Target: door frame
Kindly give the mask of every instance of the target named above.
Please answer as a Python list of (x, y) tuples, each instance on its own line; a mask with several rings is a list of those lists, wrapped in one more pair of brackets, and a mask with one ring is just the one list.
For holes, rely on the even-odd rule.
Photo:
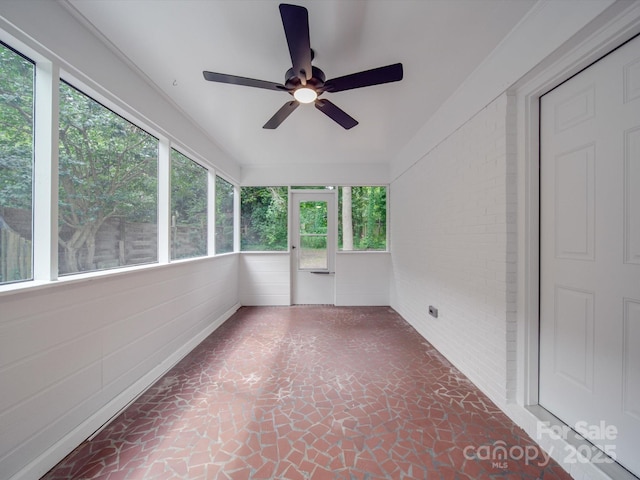
[[(540, 433), (540, 425), (544, 422), (562, 427), (561, 421), (539, 405), (539, 370), (540, 322), (539, 313), (540, 291), (540, 129), (540, 97), (631, 39), (640, 33), (640, 2), (627, 3), (617, 2), (608, 9), (606, 14), (599, 17), (513, 86), (507, 93), (515, 97), (516, 116), (517, 220), (517, 290), (516, 319), (517, 329), (515, 378), (516, 382), (515, 405), (506, 409), (527, 432), (548, 451), (569, 451), (579, 446), (571, 439), (552, 439)], [(596, 477), (606, 476), (610, 478), (635, 478), (625, 469), (617, 463), (609, 464), (581, 463), (578, 467), (583, 474), (587, 472)], [(568, 462), (560, 455), (557, 459), (569, 472), (574, 471), (576, 466)]]
[[(298, 219), (294, 218), (298, 211), (296, 195), (314, 197), (326, 197), (328, 201), (327, 209), (331, 208), (331, 214), (333, 218), (333, 225), (328, 217), (327, 235), (327, 275), (332, 279), (332, 293), (331, 304), (335, 305), (336, 292), (335, 291), (335, 270), (336, 254), (338, 246), (338, 200), (337, 189), (293, 189), (289, 188), (289, 194), (290, 216), (289, 220), (290, 262), (290, 305), (296, 304), (295, 300), (297, 284), (297, 261), (299, 249), (299, 240), (298, 236), (299, 232), (295, 229)], [(310, 201), (317, 200), (309, 198)]]
[(517, 197), (518, 201), (517, 218), (517, 251), (517, 363), (516, 402), (524, 407), (538, 406), (539, 388), (539, 308), (540, 256), (539, 252), (540, 214), (539, 204), (540, 184), (539, 170), (540, 152), (540, 97), (633, 38), (640, 33), (640, 1), (630, 4), (618, 4), (601, 25), (582, 35), (578, 35), (562, 47), (564, 54), (553, 56), (531, 72), (507, 93), (515, 96), (517, 117)]
[[(516, 382), (515, 405), (507, 410), (527, 432), (546, 449), (553, 449), (557, 452), (565, 448), (576, 448), (578, 444), (570, 443), (566, 438), (553, 440), (540, 434), (541, 421), (562, 426), (562, 422), (539, 405), (539, 373), (540, 229), (540, 179), (539, 175), (540, 155), (540, 98), (545, 94), (639, 34), (640, 30), (640, 2), (625, 3), (616, 2), (586, 28), (571, 39), (506, 92), (515, 102), (516, 117), (517, 219), (517, 301), (516, 320), (517, 326), (515, 378)], [(580, 473), (590, 472), (599, 478), (603, 473), (611, 478), (636, 478), (617, 463), (609, 464), (580, 463)], [(557, 459), (569, 471), (573, 471), (575, 466)]]

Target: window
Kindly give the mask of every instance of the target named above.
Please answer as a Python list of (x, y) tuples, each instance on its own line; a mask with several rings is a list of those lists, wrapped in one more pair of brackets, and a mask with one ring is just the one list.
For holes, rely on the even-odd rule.
[(305, 201), (299, 204), (299, 240), (298, 269), (328, 269), (328, 206), (327, 201)]
[(288, 247), (288, 192), (287, 187), (241, 187), (241, 250), (246, 251), (286, 251)]
[(339, 248), (344, 251), (355, 250), (387, 250), (386, 240), (387, 206), (386, 201), (388, 189), (384, 186), (353, 186), (353, 187), (339, 187)]
[(32, 279), (32, 205), (33, 147), (34, 77), (35, 68), (33, 63), (0, 43), (0, 284)]
[(121, 266), (157, 262), (157, 172), (158, 140), (69, 85), (61, 82), (60, 87), (59, 192), (59, 274), (65, 274), (99, 270)]
[(216, 176), (216, 213), (215, 217), (216, 221), (215, 254), (234, 252), (234, 201), (235, 189), (233, 185), (220, 177)]
[(207, 188), (208, 174), (207, 170), (172, 148), (171, 153), (171, 259), (180, 259), (206, 255), (207, 251)]

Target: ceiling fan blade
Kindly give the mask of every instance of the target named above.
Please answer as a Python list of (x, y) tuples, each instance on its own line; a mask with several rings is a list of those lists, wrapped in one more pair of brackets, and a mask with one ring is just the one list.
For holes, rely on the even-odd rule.
[(344, 128), (348, 130), (359, 124), (357, 121), (330, 101), (325, 99), (319, 99), (315, 101), (315, 107), (321, 111)]
[(204, 78), (209, 81), (230, 84), (260, 88), (279, 91), (289, 91), (284, 85), (272, 82), (260, 80), (237, 76), (206, 71), (203, 71)]
[(402, 80), (403, 76), (403, 68), (400, 62), (395, 64), (377, 68), (327, 80), (324, 84), (323, 91), (335, 92), (393, 82)]
[(265, 129), (274, 129), (278, 127), (299, 105), (298, 101), (293, 100), (284, 104), (268, 121), (263, 127)]
[(312, 59), (309, 29), (308, 12), (306, 8), (296, 5), (280, 4), (279, 8), (291, 58), (294, 72), (298, 77), (303, 85), (306, 81), (312, 77), (312, 68), (311, 63)]

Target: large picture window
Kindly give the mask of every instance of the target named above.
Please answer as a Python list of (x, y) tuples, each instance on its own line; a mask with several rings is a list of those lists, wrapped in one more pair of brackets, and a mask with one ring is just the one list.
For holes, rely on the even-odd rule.
[(157, 262), (157, 176), (158, 140), (68, 84), (60, 82), (59, 156), (59, 274), (66, 274), (99, 270), (121, 266)]
[(233, 185), (217, 175), (216, 178), (216, 197), (215, 201), (216, 209), (216, 220), (215, 254), (234, 252), (234, 203), (235, 189)]
[(387, 188), (383, 186), (353, 186), (353, 187), (339, 187), (339, 248), (344, 251), (357, 250), (387, 250)]
[(0, 284), (32, 279), (32, 205), (33, 145), (34, 79), (35, 69), (34, 63), (0, 43)]
[(288, 247), (288, 187), (241, 187), (241, 250), (246, 251), (286, 251)]
[(207, 170), (176, 150), (172, 149), (171, 154), (171, 259), (178, 259), (203, 256), (207, 254), (207, 188), (208, 174)]

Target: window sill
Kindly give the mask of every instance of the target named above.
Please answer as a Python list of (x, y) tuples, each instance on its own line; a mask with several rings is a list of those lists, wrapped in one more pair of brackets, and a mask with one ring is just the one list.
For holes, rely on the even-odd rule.
[(259, 251), (255, 250), (257, 251), (242, 251), (239, 253), (244, 254), (250, 254), (248, 255), (255, 254), (273, 254), (277, 255), (290, 254), (291, 252), (286, 250), (278, 251)]
[(353, 254), (390, 254), (390, 251), (386, 250), (339, 250), (336, 252), (339, 256), (344, 254), (348, 255)]
[(63, 275), (54, 280), (30, 280), (13, 283), (0, 286), (0, 297), (39, 290), (64, 285), (71, 285), (77, 283), (88, 282), (141, 272), (147, 272), (151, 270), (179, 267), (186, 264), (207, 261), (214, 261), (219, 258), (234, 255), (238, 252), (228, 252), (230, 253), (220, 254), (213, 256), (204, 256), (185, 259), (174, 260), (168, 263), (154, 263), (124, 267), (81, 273)]

